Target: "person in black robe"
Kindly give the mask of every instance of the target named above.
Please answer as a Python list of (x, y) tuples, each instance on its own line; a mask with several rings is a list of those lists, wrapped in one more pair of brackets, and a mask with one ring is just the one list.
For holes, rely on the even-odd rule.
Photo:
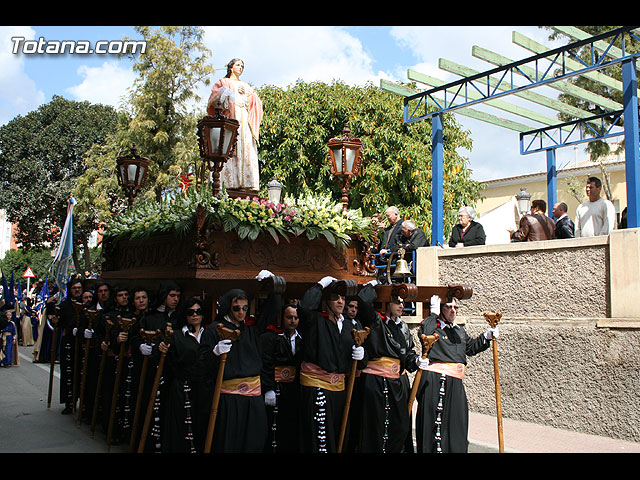
[[(113, 353), (108, 347), (111, 337), (107, 335), (107, 321), (114, 323), (116, 318), (112, 319), (104, 314), (114, 309), (111, 287), (108, 283), (100, 281), (94, 284), (94, 295), (89, 309), (97, 312), (92, 327), (93, 332), (91, 336), (89, 357), (86, 400), (88, 405), (87, 412), (92, 423), (94, 418), (96, 423), (106, 428), (106, 418), (109, 414), (103, 410), (103, 401), (105, 393), (103, 386), (112, 384), (115, 367)], [(102, 379), (99, 386), (100, 367), (103, 356), (106, 356)], [(100, 387), (99, 398), (95, 398)]]
[[(170, 323), (174, 332), (177, 327), (182, 290), (180, 286), (173, 280), (168, 280), (161, 284), (158, 294), (156, 307), (143, 315), (136, 330), (142, 330), (150, 332), (160, 331), (158, 338), (150, 345), (144, 342), (140, 335), (136, 335), (132, 340), (134, 345), (133, 350), (136, 356), (140, 354), (148, 357), (148, 369), (144, 384), (137, 387), (143, 389), (141, 421), (146, 417), (152, 393), (157, 394), (152, 408), (153, 413), (147, 436), (144, 440), (144, 453), (162, 452), (162, 425), (161, 420), (163, 416), (164, 400), (164, 388), (168, 381), (169, 370), (162, 370), (157, 392), (151, 392), (161, 355), (159, 345), (164, 339), (168, 324)], [(142, 364), (142, 356), (138, 361)], [(140, 436), (144, 432), (140, 431)]]
[[(211, 453), (259, 453), (263, 452), (267, 436), (267, 422), (265, 404), (261, 389), (260, 376), (262, 368), (262, 361), (258, 337), (264, 332), (269, 317), (262, 312), (274, 311), (272, 307), (262, 305), (259, 317), (248, 316), (249, 295), (241, 289), (232, 289), (223, 295), (219, 301), (216, 319), (203, 333), (201, 343), (201, 353), (206, 363), (204, 387), (208, 398), (204, 415), (209, 419), (221, 355), (227, 354), (219, 400), (218, 409), (211, 447)], [(218, 333), (218, 324), (227, 329), (239, 332), (238, 340), (222, 339)], [(270, 299), (276, 302), (276, 296), (270, 295)]]
[(72, 414), (74, 407), (74, 400), (73, 396), (74, 390), (75, 348), (77, 329), (81, 321), (80, 316), (73, 302), (80, 303), (83, 290), (83, 282), (79, 279), (72, 279), (67, 284), (67, 296), (60, 304), (59, 326), (61, 335), (62, 333), (60, 360), (60, 402), (65, 405), (62, 414)]
[[(346, 376), (350, 371), (353, 360), (360, 361), (364, 356), (364, 347), (355, 347), (352, 330), (361, 327), (355, 321), (345, 320), (342, 314), (345, 304), (345, 294), (339, 292), (340, 282), (332, 277), (325, 277), (305, 292), (298, 305), (299, 329), (304, 342), (304, 346), (300, 371), (301, 409), (301, 449), (303, 453), (333, 453), (337, 451), (344, 408), (346, 400)], [(349, 434), (345, 431), (345, 438), (349, 438)]]
[[(293, 303), (287, 303), (279, 309), (281, 313), (281, 325), (270, 322), (265, 331), (260, 337), (263, 364), (261, 376), (261, 385), (264, 392), (268, 425), (270, 429), (269, 437), (264, 450), (268, 453), (295, 453), (299, 452), (298, 434), (299, 430), (299, 405), (300, 389), (298, 377), (301, 359), (302, 347), (302, 339), (297, 329), (299, 323), (297, 305)], [(273, 309), (279, 306), (274, 304)]]
[(131, 306), (133, 314), (138, 321), (137, 325), (130, 333), (131, 349), (131, 353), (133, 361), (133, 378), (132, 382), (135, 395), (135, 405), (133, 421), (131, 426), (130, 447), (130, 451), (137, 451), (139, 440), (139, 435), (143, 424), (146, 411), (148, 398), (143, 397), (150, 392), (144, 390), (144, 385), (147, 385), (148, 376), (156, 373), (150, 369), (148, 363), (144, 373), (145, 376), (143, 388), (141, 388), (142, 376), (142, 370), (145, 356), (143, 356), (140, 350), (140, 344), (145, 342), (149, 338), (156, 338), (143, 336), (141, 326), (147, 322), (143, 318), (150, 313), (150, 304), (151, 300), (149, 292), (147, 288), (141, 286), (137, 286), (130, 290)]
[[(138, 328), (138, 321), (130, 310), (128, 289), (124, 287), (115, 287), (114, 291), (115, 303), (112, 309), (104, 313), (114, 324), (110, 334), (109, 347), (109, 354), (112, 358), (108, 365), (111, 369), (110, 374), (104, 377), (102, 397), (102, 401), (105, 423), (108, 433), (108, 426), (111, 414), (114, 413), (111, 442), (112, 445), (118, 445), (127, 441), (130, 434), (134, 408), (135, 397), (133, 387), (133, 381), (134, 363), (131, 348), (131, 333)], [(115, 409), (112, 404), (116, 378), (118, 371), (118, 364), (121, 367)], [(122, 349), (123, 355), (120, 362), (120, 353)]]
[(92, 290), (85, 290), (82, 294), (81, 299), (84, 313), (81, 317), (77, 333), (77, 337), (81, 339), (82, 346), (81, 351), (82, 358), (80, 360), (79, 366), (81, 370), (80, 375), (80, 387), (78, 391), (78, 397), (82, 404), (82, 412), (78, 413), (80, 421), (84, 420), (90, 422), (92, 417), (98, 367), (96, 349), (97, 348), (95, 335), (98, 311), (94, 315), (93, 294)]
[(454, 297), (451, 302), (443, 304), (441, 309), (436, 301), (434, 311), (423, 321), (419, 329), (419, 334), (429, 335), (438, 334), (439, 338), (432, 346), (426, 360), (419, 359), (419, 368), (423, 370), (417, 393), (418, 405), (416, 415), (416, 440), (418, 453), (466, 453), (468, 449), (468, 405), (463, 380), (467, 357), (480, 353), (489, 347), (491, 339), (498, 336), (497, 327), (489, 329), (475, 338), (471, 338), (462, 326), (455, 324), (458, 304)]
[(399, 453), (405, 451), (407, 439), (411, 432), (411, 418), (408, 408), (409, 391), (407, 382), (403, 380), (408, 372), (417, 370), (417, 356), (406, 336), (401, 318), (404, 305), (401, 298), (392, 298), (384, 314), (380, 314), (374, 310), (373, 305), (376, 295), (373, 283), (369, 282), (361, 291), (359, 297), (359, 319), (364, 327), (370, 327), (370, 332), (364, 343), (366, 365), (360, 376), (362, 393), (360, 442), (359, 449), (360, 453)]
[(197, 297), (191, 297), (184, 304), (178, 317), (171, 344), (160, 342), (158, 348), (167, 354), (166, 359), (167, 381), (164, 389), (163, 432), (162, 451), (169, 453), (203, 453), (208, 417), (201, 418), (198, 414), (204, 410), (202, 404), (205, 399), (202, 389), (203, 365), (199, 355), (201, 337), (204, 330), (205, 309), (203, 301)]

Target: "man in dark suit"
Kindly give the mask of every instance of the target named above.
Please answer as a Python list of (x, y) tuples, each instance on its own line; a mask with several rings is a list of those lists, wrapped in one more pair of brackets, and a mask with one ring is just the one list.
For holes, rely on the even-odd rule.
[(398, 246), (403, 248), (408, 251), (415, 250), (420, 247), (427, 246), (427, 241), (425, 233), (419, 228), (417, 226), (413, 220), (404, 220), (401, 225), (401, 230), (397, 237), (396, 241)]
[(395, 251), (397, 248), (396, 240), (401, 231), (401, 227), (403, 220), (400, 216), (398, 208), (394, 206), (390, 206), (385, 212), (386, 217), (389, 224), (385, 229), (383, 234), (383, 238), (378, 246), (378, 250), (381, 255), (384, 254)]
[(568, 206), (563, 202), (559, 202), (554, 205), (552, 211), (553, 215), (556, 220), (555, 232), (555, 236), (557, 239), (574, 238), (574, 223), (567, 214)]

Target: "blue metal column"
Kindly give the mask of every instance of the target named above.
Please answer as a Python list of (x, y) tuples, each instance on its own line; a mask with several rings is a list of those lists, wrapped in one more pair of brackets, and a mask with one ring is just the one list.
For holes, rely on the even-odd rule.
[(552, 148), (547, 150), (547, 201), (548, 217), (553, 218), (552, 210), (557, 200), (557, 181), (556, 158), (556, 148)]
[(639, 156), (640, 152), (638, 126), (639, 126), (638, 117), (637, 78), (635, 65), (635, 59), (622, 62), (623, 97), (624, 113), (624, 127), (626, 167), (627, 211), (627, 216), (628, 228), (640, 227), (640, 212), (638, 209), (640, 205), (640, 192), (638, 182), (638, 176), (640, 172), (640, 165)]
[(438, 243), (443, 244), (443, 119), (442, 114), (437, 114), (432, 117), (432, 230), (431, 245), (435, 247)]

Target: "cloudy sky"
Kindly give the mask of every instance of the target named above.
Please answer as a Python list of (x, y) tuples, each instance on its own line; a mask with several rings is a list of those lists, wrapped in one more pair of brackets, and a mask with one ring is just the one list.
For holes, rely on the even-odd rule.
[[(211, 63), (217, 70), (216, 79), (223, 74), (225, 64), (232, 58), (241, 57), (245, 62), (244, 80), (256, 86), (271, 84), (286, 88), (297, 80), (330, 82), (336, 78), (353, 85), (380, 84), (380, 80), (407, 81), (407, 70), (412, 69), (448, 82), (460, 78), (437, 68), (440, 57), (484, 72), (494, 67), (473, 57), (471, 50), (475, 44), (516, 61), (529, 57), (532, 53), (511, 43), (511, 34), (515, 30), (551, 48), (558, 45), (547, 41), (548, 31), (532, 26), (354, 26), (347, 27), (331, 26), (207, 26), (204, 41), (212, 51)], [(54, 94), (73, 100), (84, 100), (116, 106), (135, 78), (130, 63), (113, 55), (63, 55), (27, 53), (39, 38), (49, 41), (84, 40), (94, 44), (100, 40), (117, 41), (126, 36), (138, 38), (133, 28), (126, 26), (1, 26), (0, 31), (0, 126), (18, 115), (23, 115), (50, 101)], [(457, 115), (458, 121), (471, 132), (474, 145), (473, 150), (459, 152), (469, 158), (474, 179), (483, 180), (543, 171), (546, 165), (545, 153), (519, 155), (519, 133)], [(558, 168), (573, 161), (576, 154), (572, 147), (558, 150)], [(494, 111), (494, 115), (509, 118), (507, 114)]]

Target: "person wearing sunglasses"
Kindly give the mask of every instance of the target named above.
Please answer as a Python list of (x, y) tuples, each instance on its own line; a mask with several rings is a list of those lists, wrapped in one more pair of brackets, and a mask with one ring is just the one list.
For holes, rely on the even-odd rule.
[(373, 281), (366, 285), (361, 292), (361, 297), (369, 301), (359, 300), (360, 320), (364, 326), (370, 328), (370, 332), (364, 343), (366, 366), (362, 371), (360, 378), (362, 391), (360, 444), (358, 451), (362, 453), (392, 453), (413, 452), (411, 417), (407, 408), (410, 390), (407, 372), (417, 371), (417, 356), (408, 327), (402, 319), (404, 303), (401, 297), (393, 297), (383, 312), (376, 312), (372, 306), (376, 296)]
[(418, 367), (423, 370), (416, 399), (418, 403), (416, 418), (416, 440), (418, 453), (466, 453), (468, 449), (468, 404), (463, 382), (468, 356), (476, 355), (488, 349), (493, 338), (498, 338), (498, 327), (489, 329), (476, 337), (469, 336), (463, 327), (456, 322), (459, 305), (455, 297), (450, 301), (440, 303), (439, 297), (430, 299), (434, 312), (423, 321), (418, 332), (418, 336), (438, 334), (439, 338), (430, 349), (427, 360), (418, 359)]
[[(206, 363), (205, 380), (203, 386), (209, 399), (208, 407), (210, 408), (219, 366), (222, 355), (226, 353), (226, 359), (214, 434), (211, 449), (212, 453), (262, 453), (267, 439), (267, 422), (265, 406), (260, 379), (262, 361), (258, 337), (263, 333), (271, 315), (280, 306), (274, 306), (279, 300), (279, 296), (270, 295), (260, 307), (260, 313), (256, 316), (249, 315), (249, 294), (241, 289), (231, 289), (219, 299), (215, 321), (203, 331), (200, 351)], [(218, 324), (229, 330), (237, 330), (239, 334), (237, 340), (221, 339), (218, 334)]]
[(201, 338), (204, 330), (205, 312), (204, 304), (199, 297), (190, 297), (183, 305), (172, 341), (169, 345), (161, 341), (159, 348), (167, 353), (165, 366), (167, 373), (167, 383), (163, 392), (165, 399), (162, 428), (163, 434), (162, 450), (168, 453), (199, 453), (203, 451), (208, 415), (203, 415), (208, 405), (203, 406), (202, 380), (204, 367), (199, 354)]
[(341, 282), (330, 276), (323, 278), (304, 293), (298, 305), (299, 329), (304, 345), (300, 374), (301, 396), (300, 404), (301, 412), (301, 449), (303, 453), (337, 452), (343, 412), (346, 400), (346, 376), (350, 370), (353, 360), (360, 361), (364, 358), (364, 348), (355, 346), (352, 334), (353, 329), (361, 330), (362, 326), (357, 321), (344, 319), (345, 296), (340, 292)]

